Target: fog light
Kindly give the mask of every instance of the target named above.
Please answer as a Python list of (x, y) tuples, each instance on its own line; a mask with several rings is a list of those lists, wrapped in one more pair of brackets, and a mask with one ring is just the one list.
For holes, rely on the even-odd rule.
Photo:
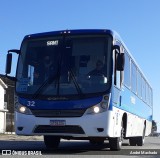
[(99, 132), (103, 132), (104, 130), (104, 128), (97, 128), (98, 133)]
[(21, 131), (23, 130), (23, 127), (17, 127), (18, 130)]
[(95, 108), (94, 106), (94, 111), (95, 113), (99, 113), (100, 109), (100, 108), (96, 106)]

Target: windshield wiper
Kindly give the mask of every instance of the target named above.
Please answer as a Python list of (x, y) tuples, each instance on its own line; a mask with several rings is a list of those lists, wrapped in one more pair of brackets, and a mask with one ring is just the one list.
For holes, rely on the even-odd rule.
[[(64, 55), (65, 49), (64, 47), (60, 53), (60, 58), (58, 64), (58, 68), (55, 76), (53, 77), (48, 77), (37, 90), (34, 94), (33, 97), (33, 99), (37, 98), (39, 95), (40, 94), (51, 84), (55, 81), (55, 86), (57, 89), (57, 96), (61, 95), (60, 94), (60, 82), (61, 72), (62, 62), (64, 58)], [(74, 73), (70, 67), (71, 66), (67, 65), (67, 69), (69, 70), (71, 77), (72, 80), (75, 86), (77, 91), (80, 96), (83, 96), (84, 94), (81, 89), (77, 81)]]
[[(48, 77), (37, 90), (34, 94), (33, 97), (33, 99), (36, 99), (46, 88), (47, 90), (47, 87), (55, 81), (56, 81), (55, 83), (55, 87), (57, 84), (57, 96), (59, 96), (60, 80), (61, 72), (60, 74), (60, 70), (59, 68), (55, 76), (53, 77)], [(71, 68), (69, 68), (69, 73), (70, 71), (71, 78), (75, 86), (77, 91), (80, 96), (83, 96), (84, 94), (81, 89), (75, 77), (75, 75)]]
[(71, 75), (72, 80), (75, 86), (78, 93), (79, 94), (81, 95), (79, 96), (83, 96), (84, 94), (81, 89), (77, 81), (74, 73), (70, 67), (69, 70), (69, 71)]
[(48, 77), (37, 90), (34, 94), (33, 97), (33, 99), (36, 99), (39, 95), (40, 94), (52, 83), (57, 79), (58, 75), (58, 73), (53, 77)]
[(40, 94), (51, 84), (55, 81), (55, 86), (57, 81), (58, 82), (57, 95), (59, 92), (59, 84), (61, 83), (59, 83), (61, 72), (60, 73), (61, 69), (62, 58), (62, 54), (60, 51), (61, 56), (60, 61), (58, 64), (58, 68), (55, 76), (49, 77), (45, 80), (42, 84), (34, 94), (33, 97), (34, 99), (38, 97), (39, 95)]

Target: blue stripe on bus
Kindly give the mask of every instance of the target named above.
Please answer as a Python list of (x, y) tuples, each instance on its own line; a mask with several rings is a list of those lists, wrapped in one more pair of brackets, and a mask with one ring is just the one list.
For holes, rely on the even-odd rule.
[[(112, 106), (114, 106), (118, 108), (131, 113), (142, 118), (146, 119), (150, 121), (152, 121), (152, 108), (148, 105), (145, 103), (133, 93), (128, 89), (129, 88), (124, 87), (123, 91), (120, 92), (119, 95), (122, 99), (121, 100), (121, 105), (120, 102), (118, 100), (116, 105), (114, 102)], [(131, 98), (132, 96), (135, 100), (135, 103), (134, 103), (130, 100), (133, 98)], [(117, 97), (118, 99), (119, 100), (119, 97)]]
[(114, 106), (117, 108), (121, 109), (132, 114), (140, 117), (145, 119), (149, 121), (152, 121), (152, 115), (150, 111), (150, 114), (147, 110), (142, 112), (138, 112), (135, 110), (133, 110), (133, 109), (123, 105), (124, 106), (120, 107), (113, 105)]
[(78, 100), (62, 101), (54, 101), (40, 100), (36, 100), (21, 98), (19, 96), (19, 103), (30, 108), (31, 109), (38, 109), (40, 110), (45, 109), (43, 110), (52, 109), (56, 109), (54, 110), (59, 109), (59, 110), (62, 109), (67, 109), (65, 110), (74, 109), (86, 109), (99, 103), (102, 101), (102, 95), (101, 97), (91, 98)]

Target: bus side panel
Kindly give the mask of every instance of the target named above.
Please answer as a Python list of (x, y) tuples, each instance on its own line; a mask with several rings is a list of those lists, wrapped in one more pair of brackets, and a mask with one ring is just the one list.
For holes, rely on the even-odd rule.
[(126, 137), (127, 137), (142, 136), (143, 132), (143, 129), (145, 120), (137, 116), (132, 114), (133, 113), (127, 113), (127, 130)]
[[(112, 137), (120, 137), (120, 133), (121, 125), (123, 118), (124, 114), (128, 115), (127, 116), (127, 126), (126, 133), (125, 137), (129, 137), (142, 136), (143, 132), (144, 125), (146, 125), (145, 131), (145, 136), (148, 136), (149, 135), (151, 131), (151, 127), (152, 123), (151, 122), (133, 114), (125, 111), (116, 107), (113, 107), (112, 116), (114, 119), (114, 121), (112, 121), (113, 125), (109, 127), (110, 131), (112, 126), (113, 130), (113, 134), (112, 135), (110, 134), (107, 136)], [(146, 124), (145, 123), (146, 121)]]
[(138, 97), (137, 96), (137, 95), (130, 91), (127, 87), (123, 86), (123, 88), (121, 92), (121, 106), (120, 108), (129, 112), (135, 115), (141, 117), (139, 118), (144, 118), (145, 120), (152, 121), (152, 108), (144, 102)]
[(113, 100), (112, 101), (112, 106), (113, 112), (115, 111), (114, 117), (115, 115), (114, 132), (114, 136), (116, 136), (116, 130), (119, 134), (121, 132), (117, 129), (120, 128), (120, 127), (124, 114), (127, 114), (127, 120), (126, 133), (126, 137), (141, 136), (142, 137), (144, 125), (145, 127), (145, 134), (146, 136), (150, 134), (151, 133), (152, 115), (152, 108), (145, 103), (133, 93), (126, 87), (124, 86), (121, 90), (115, 87), (113, 88), (112, 95)]

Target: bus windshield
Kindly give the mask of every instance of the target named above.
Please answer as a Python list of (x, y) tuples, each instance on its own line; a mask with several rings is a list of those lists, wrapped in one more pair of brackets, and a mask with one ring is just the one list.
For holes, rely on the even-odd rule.
[(110, 88), (111, 84), (110, 78), (111, 76), (110, 69), (112, 69), (111, 62), (111, 37), (106, 35), (69, 35), (67, 36), (57, 36), (41, 38), (27, 39), (23, 41), (21, 48), (21, 53), (19, 59), (17, 71), (17, 75), (16, 92), (20, 95), (34, 97), (41, 97), (43, 98), (61, 96), (69, 96), (73, 97), (76, 96), (97, 95), (102, 92), (106, 92)]

